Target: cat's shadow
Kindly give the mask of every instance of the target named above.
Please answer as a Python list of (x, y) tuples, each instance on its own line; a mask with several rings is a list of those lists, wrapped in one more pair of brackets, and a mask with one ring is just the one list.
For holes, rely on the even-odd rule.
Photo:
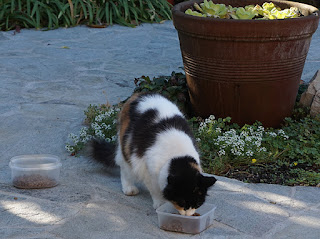
[(99, 167), (91, 169), (90, 172), (90, 173), (104, 176), (105, 177), (111, 178), (115, 178), (119, 180), (120, 183), (120, 167), (115, 167), (111, 168), (101, 167), (101, 165), (99, 169)]

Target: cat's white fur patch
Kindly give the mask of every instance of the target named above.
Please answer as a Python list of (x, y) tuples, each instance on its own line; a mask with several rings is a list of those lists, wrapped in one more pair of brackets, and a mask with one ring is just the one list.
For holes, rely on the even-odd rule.
[(174, 158), (186, 156), (190, 156), (194, 158), (199, 165), (200, 163), (199, 154), (198, 154), (190, 137), (185, 133), (177, 129), (171, 128), (158, 134), (156, 138), (156, 142), (154, 146), (150, 147), (145, 154), (145, 158), (147, 163), (147, 167), (150, 173), (159, 177), (158, 182), (161, 190), (163, 190), (167, 184), (167, 180), (169, 167), (169, 161)]
[(137, 109), (139, 113), (143, 113), (147, 111), (148, 110), (153, 109), (158, 111), (158, 113), (156, 121), (158, 121), (165, 118), (169, 118), (174, 116), (177, 115), (184, 117), (182, 113), (180, 111), (177, 106), (165, 98), (159, 95), (152, 95), (148, 96), (145, 96), (141, 102), (139, 102)]
[(200, 166), (200, 162), (199, 155), (195, 148), (191, 139), (187, 134), (177, 129), (172, 128), (165, 131), (159, 132), (156, 138), (155, 144), (148, 149), (142, 158), (140, 158), (135, 154), (132, 155), (130, 159), (133, 173), (134, 173), (138, 180), (143, 182), (151, 193), (153, 197), (154, 201), (154, 206), (155, 208), (161, 205), (161, 203), (164, 199), (161, 194), (162, 190), (166, 187), (169, 170), (170, 163), (171, 159), (178, 157), (189, 156), (193, 157)]

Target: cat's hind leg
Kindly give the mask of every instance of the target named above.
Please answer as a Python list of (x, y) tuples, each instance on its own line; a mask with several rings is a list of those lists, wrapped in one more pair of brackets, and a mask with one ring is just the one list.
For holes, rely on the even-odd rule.
[(122, 189), (123, 193), (127, 195), (127, 196), (131, 196), (135, 195), (139, 193), (139, 189), (134, 185), (135, 179), (135, 178), (133, 175), (129, 165), (125, 162), (122, 162), (124, 163), (120, 166), (121, 170), (121, 177)]
[(139, 192), (138, 188), (134, 185), (135, 181), (135, 177), (130, 166), (125, 160), (122, 154), (121, 148), (119, 146), (116, 153), (116, 161), (119, 166), (120, 166), (121, 178), (122, 190), (125, 195), (129, 196), (133, 196), (139, 193)]

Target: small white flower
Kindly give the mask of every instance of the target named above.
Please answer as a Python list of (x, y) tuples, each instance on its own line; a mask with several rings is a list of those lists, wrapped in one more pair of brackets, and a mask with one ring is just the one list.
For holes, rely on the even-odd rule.
[(88, 128), (84, 127), (82, 129), (81, 127), (80, 133), (80, 137), (86, 137), (88, 132)]
[(260, 148), (258, 148), (258, 151), (261, 152), (261, 151), (266, 152), (268, 150), (264, 147)]
[(252, 137), (248, 136), (246, 136), (245, 139), (245, 141), (251, 142), (252, 141)]
[(74, 153), (74, 147), (70, 145), (66, 145), (65, 148), (69, 153)]
[(240, 137), (244, 137), (248, 136), (248, 132), (244, 131), (243, 130), (240, 134)]
[(290, 137), (286, 135), (284, 131), (285, 130), (280, 129), (279, 131), (278, 129), (278, 135), (284, 138), (284, 139), (288, 139)]
[(257, 140), (258, 141), (254, 141), (254, 144), (258, 147), (262, 146), (261, 145), (261, 141)]
[(254, 151), (248, 150), (246, 153), (247, 156), (253, 156), (254, 153), (252, 152)]
[(70, 132), (69, 137), (74, 143), (75, 144), (77, 144), (79, 141), (79, 136), (76, 135), (72, 133), (71, 134)]
[(215, 116), (214, 115), (210, 115), (209, 118), (210, 121), (214, 121), (215, 120)]
[(94, 121), (91, 125), (91, 127), (95, 130), (100, 130), (101, 129), (100, 125), (99, 125), (95, 122)]
[(268, 132), (268, 136), (269, 135), (272, 137), (276, 137), (278, 135), (274, 132)]
[(225, 155), (225, 150), (222, 149), (218, 151), (218, 155), (220, 156)]

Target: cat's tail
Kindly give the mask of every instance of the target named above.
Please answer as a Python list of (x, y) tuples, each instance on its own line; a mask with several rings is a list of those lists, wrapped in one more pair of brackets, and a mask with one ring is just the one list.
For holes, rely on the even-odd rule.
[(116, 163), (115, 162), (115, 157), (116, 145), (112, 143), (104, 141), (105, 140), (100, 140), (93, 139), (90, 143), (90, 155), (93, 160), (94, 158), (94, 161), (98, 162), (108, 167), (115, 167)]

